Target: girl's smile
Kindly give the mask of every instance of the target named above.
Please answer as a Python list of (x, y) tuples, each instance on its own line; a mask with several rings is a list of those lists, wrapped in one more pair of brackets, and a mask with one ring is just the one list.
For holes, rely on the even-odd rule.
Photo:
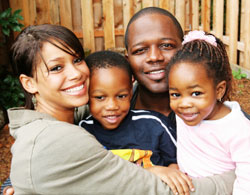
[(199, 124), (203, 120), (214, 120), (218, 118), (217, 113), (221, 106), (221, 104), (217, 101), (218, 97), (217, 87), (214, 83), (213, 79), (209, 78), (205, 69), (204, 66), (196, 63), (186, 62), (180, 62), (172, 67), (169, 73), (169, 87), (170, 101), (170, 105), (173, 111), (188, 125), (193, 126)]

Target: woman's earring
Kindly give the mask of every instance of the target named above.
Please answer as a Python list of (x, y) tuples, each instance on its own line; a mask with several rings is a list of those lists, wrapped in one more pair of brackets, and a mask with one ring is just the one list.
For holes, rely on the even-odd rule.
[(36, 105), (37, 103), (35, 95), (32, 95), (32, 102), (34, 106), (34, 109), (36, 109)]

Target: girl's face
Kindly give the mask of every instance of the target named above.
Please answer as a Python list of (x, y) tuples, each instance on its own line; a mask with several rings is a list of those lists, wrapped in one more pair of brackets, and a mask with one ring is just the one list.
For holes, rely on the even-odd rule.
[(178, 33), (176, 27), (170, 18), (164, 15), (158, 14), (148, 14), (150, 15), (145, 15), (139, 18), (132, 23), (129, 28), (128, 41), (128, 59), (130, 63), (133, 70), (135, 76), (139, 83), (151, 92), (156, 93), (162, 93), (167, 91), (166, 76), (165, 69), (170, 60), (176, 52), (181, 45), (181, 40), (178, 36)]
[(214, 85), (213, 78), (208, 78), (208, 76), (205, 67), (202, 65), (194, 64), (187, 62), (182, 62), (174, 65), (171, 69), (169, 73), (169, 83), (170, 105), (171, 108), (187, 125), (192, 126), (199, 124), (203, 120), (211, 120), (215, 119), (218, 109), (217, 99), (220, 99), (219, 95), (217, 92), (217, 86)]
[(117, 128), (122, 121), (126, 116), (129, 110), (130, 106), (130, 102), (132, 95), (132, 82), (129, 77), (125, 70), (115, 67), (110, 68), (101, 68), (93, 70), (91, 74), (89, 96), (90, 94), (90, 111), (94, 118), (99, 121), (104, 128), (111, 130)]
[[(37, 106), (37, 110), (42, 110), (46, 109), (53, 110), (64, 110), (71, 109), (87, 104), (88, 100), (89, 70), (84, 60), (73, 56), (65, 52), (48, 42), (44, 42), (41, 53), (44, 59), (44, 62), (42, 59), (38, 59), (37, 70), (34, 74), (35, 75), (33, 80), (35, 84), (36, 92)], [(65, 48), (57, 42), (53, 42), (63, 48)], [(46, 66), (44, 63), (45, 60)]]

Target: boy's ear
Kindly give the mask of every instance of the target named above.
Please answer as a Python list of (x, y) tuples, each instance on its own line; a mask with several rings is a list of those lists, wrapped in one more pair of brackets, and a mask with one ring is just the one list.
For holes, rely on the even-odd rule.
[(128, 57), (127, 50), (126, 50), (124, 55), (127, 60), (128, 60)]
[(132, 76), (132, 83), (136, 82), (135, 81), (135, 79), (133, 75)]
[(130, 96), (130, 101), (131, 101), (133, 94), (133, 83), (131, 83)]
[(22, 73), (19, 77), (19, 79), (24, 89), (28, 92), (32, 94), (35, 94), (37, 92), (36, 83), (34, 79), (34, 78), (27, 76), (23, 74)]
[(220, 101), (223, 97), (226, 91), (226, 81), (221, 81), (221, 82), (217, 84), (216, 89), (216, 96), (217, 100), (219, 100)]

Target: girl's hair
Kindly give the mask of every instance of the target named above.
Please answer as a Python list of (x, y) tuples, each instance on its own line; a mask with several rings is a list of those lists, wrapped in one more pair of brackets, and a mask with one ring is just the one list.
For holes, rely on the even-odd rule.
[[(82, 46), (80, 42), (73, 32), (65, 27), (56, 25), (46, 24), (41, 25), (36, 25), (27, 27), (19, 34), (11, 48), (10, 53), (11, 62), (13, 69), (14, 73), (19, 77), (21, 74), (25, 74), (26, 76), (33, 77), (36, 70), (36, 66), (42, 59), (45, 65), (46, 65), (41, 52), (44, 43), (48, 42), (67, 53), (73, 56), (79, 57), (84, 59), (84, 51)], [(28, 93), (27, 91), (23, 89), (25, 97), (25, 108), (30, 109), (34, 109), (34, 106), (32, 102), (32, 94)]]
[(232, 73), (228, 57), (223, 42), (210, 33), (205, 33), (205, 36), (212, 36), (215, 38), (217, 46), (214, 45), (205, 40), (203, 40), (198, 38), (191, 41), (187, 41), (171, 60), (167, 67), (167, 76), (169, 73), (171, 68), (178, 63), (187, 62), (191, 63), (195, 65), (202, 65), (205, 67), (208, 77), (213, 79), (215, 85), (222, 81), (226, 81), (226, 91), (224, 95), (221, 100), (222, 102), (229, 99), (229, 96), (232, 89)]
[(178, 34), (177, 36), (181, 39), (179, 40), (183, 40), (183, 38), (184, 34), (181, 26), (177, 19), (176, 19), (174, 15), (173, 15), (168, 11), (164, 9), (157, 7), (149, 7), (142, 9), (139, 11), (134, 15), (133, 15), (128, 24), (126, 29), (124, 41), (125, 41), (125, 46), (127, 50), (128, 48), (128, 41), (129, 37), (128, 36), (129, 32), (129, 28), (132, 23), (138, 19), (145, 15), (156, 14), (160, 14), (170, 18), (173, 22), (177, 30)]
[(127, 73), (131, 81), (132, 81), (132, 71), (129, 63), (127, 59), (122, 55), (116, 52), (110, 51), (104, 50), (106, 51), (101, 51), (95, 52), (86, 57), (85, 61), (86, 61), (88, 68), (89, 66), (90, 72), (91, 72), (96, 69), (103, 68), (109, 68), (116, 67), (125, 70)]

